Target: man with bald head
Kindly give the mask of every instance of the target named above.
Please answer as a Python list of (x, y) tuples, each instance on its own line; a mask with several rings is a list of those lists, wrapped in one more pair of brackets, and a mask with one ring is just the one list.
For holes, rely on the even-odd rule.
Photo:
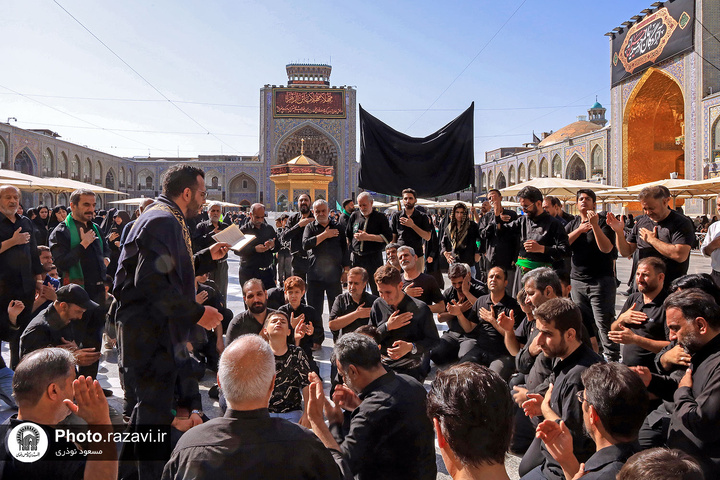
[(358, 208), (351, 214), (347, 222), (347, 227), (343, 233), (348, 238), (351, 254), (351, 266), (356, 267), (362, 267), (370, 274), (369, 283), (373, 295), (378, 296), (378, 291), (373, 276), (374, 272), (383, 264), (382, 253), (386, 246), (392, 239), (392, 231), (387, 217), (381, 213), (373, 209), (373, 197), (367, 192), (361, 192), (357, 198)]
[[(18, 364), (19, 358), (19, 336), (32, 318), (31, 313), (36, 291), (42, 290), (43, 270), (37, 251), (37, 246), (31, 221), (17, 214), (20, 203), (20, 192), (15, 186), (1, 185), (0, 191), (0, 339), (10, 342), (11, 358), (11, 368)], [(20, 301), (24, 307), (13, 323), (8, 313), (8, 307), (11, 301)], [(4, 361), (0, 360), (0, 368), (5, 367)]]
[[(197, 224), (193, 240), (193, 246), (195, 251), (199, 251), (208, 247), (217, 242), (211, 237), (229, 226), (229, 225), (221, 221), (222, 211), (221, 203), (211, 202), (208, 208), (208, 219)], [(217, 267), (212, 271), (208, 273), (208, 278), (214, 281), (223, 299), (223, 303), (226, 303), (228, 280), (228, 270), (227, 255), (217, 262)]]
[(277, 251), (280, 246), (275, 229), (265, 222), (265, 206), (260, 203), (256, 203), (251, 206), (251, 216), (240, 230), (246, 235), (252, 235), (256, 237), (239, 252), (240, 259), (239, 280), (240, 285), (253, 278), (261, 279), (266, 290), (275, 287), (275, 277), (273, 269), (273, 253)]
[(191, 478), (195, 479), (242, 478), (280, 478), (335, 479), (343, 478), (342, 469), (347, 469), (339, 451), (325, 448), (318, 438), (307, 430), (282, 418), (270, 417), (268, 409), (269, 401), (273, 392), (276, 372), (275, 357), (268, 343), (257, 335), (243, 335), (231, 343), (224, 351), (220, 359), (217, 380), (227, 400), (228, 408), (223, 416), (194, 427), (182, 436), (163, 472), (162, 480)]

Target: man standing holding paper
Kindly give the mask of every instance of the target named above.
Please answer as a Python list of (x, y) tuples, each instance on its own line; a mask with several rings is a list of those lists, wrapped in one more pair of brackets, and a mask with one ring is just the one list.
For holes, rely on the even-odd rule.
[(246, 245), (237, 253), (240, 257), (239, 280), (240, 285), (253, 278), (261, 279), (266, 290), (275, 287), (275, 275), (272, 267), (273, 261), (273, 253), (279, 249), (276, 230), (265, 222), (265, 209), (263, 204), (257, 203), (251, 206), (251, 216), (249, 220), (241, 229), (243, 234), (255, 236), (253, 240)]

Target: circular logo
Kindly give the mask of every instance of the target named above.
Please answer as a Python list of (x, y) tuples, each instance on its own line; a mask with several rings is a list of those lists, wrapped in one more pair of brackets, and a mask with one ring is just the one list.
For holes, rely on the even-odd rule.
[(7, 442), (9, 452), (16, 460), (26, 463), (31, 463), (37, 461), (45, 454), (48, 449), (49, 443), (46, 432), (37, 424), (30, 422), (25, 422), (16, 426), (10, 431)]

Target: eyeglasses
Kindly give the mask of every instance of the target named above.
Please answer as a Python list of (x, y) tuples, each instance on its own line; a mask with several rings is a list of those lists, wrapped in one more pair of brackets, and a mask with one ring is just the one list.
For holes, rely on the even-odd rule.
[(587, 400), (586, 399), (584, 395), (584, 390), (582, 390), (578, 392), (577, 391), (576, 396), (577, 398), (580, 403), (581, 404), (585, 404), (583, 403)]
[(201, 193), (203, 199), (207, 198), (208, 192), (205, 190), (206, 191), (196, 190)]

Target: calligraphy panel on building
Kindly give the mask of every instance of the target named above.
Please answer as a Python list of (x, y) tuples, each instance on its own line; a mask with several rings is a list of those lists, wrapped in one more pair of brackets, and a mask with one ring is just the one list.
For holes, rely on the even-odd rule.
[(273, 88), (273, 118), (297, 117), (316, 118), (346, 118), (345, 101), (345, 91), (341, 89), (313, 88)]
[(643, 71), (649, 67), (675, 55), (693, 48), (693, 30), (694, 6), (695, 0), (676, 0), (667, 3), (661, 8), (636, 23), (626, 30), (620, 30), (621, 33), (613, 34), (612, 43), (612, 78), (610, 83), (614, 86), (632, 75)]

